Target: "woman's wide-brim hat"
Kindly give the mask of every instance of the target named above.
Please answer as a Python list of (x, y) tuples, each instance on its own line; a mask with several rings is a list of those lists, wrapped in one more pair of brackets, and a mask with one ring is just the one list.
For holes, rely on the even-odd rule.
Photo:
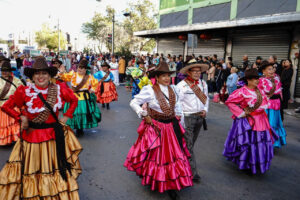
[(106, 67), (110, 68), (110, 65), (106, 62), (102, 62), (104, 63), (100, 66), (102, 67)]
[(253, 68), (251, 69), (249, 69), (245, 71), (245, 73), (244, 77), (239, 80), (246, 81), (252, 79), (259, 79), (260, 77), (257, 69)]
[(35, 72), (41, 71), (45, 71), (48, 72), (51, 77), (53, 77), (57, 75), (58, 69), (55, 67), (49, 67), (47, 63), (45, 58), (42, 56), (40, 56), (36, 58), (32, 66), (33, 67), (26, 67), (24, 70), (24, 74), (31, 79), (32, 79), (33, 76)]
[(165, 62), (160, 62), (157, 66), (155, 70), (151, 71), (149, 75), (149, 78), (154, 78), (152, 77), (158, 76), (162, 74), (173, 74), (174, 72), (175, 71), (170, 71), (169, 68), (168, 64)]
[(17, 69), (11, 67), (11, 65), (9, 61), (5, 60), (0, 67), (2, 72), (5, 71), (11, 71), (9, 72), (14, 71)]
[(52, 59), (52, 64), (56, 63), (56, 62), (60, 64), (58, 65), (62, 65), (62, 61), (56, 58), (53, 60)]
[(145, 62), (141, 57), (137, 62), (137, 64), (145, 64)]
[(78, 67), (81, 68), (90, 69), (90, 67), (88, 65), (88, 61), (85, 59), (83, 59), (79, 62)]
[(198, 63), (197, 62), (195, 59), (191, 59), (184, 68), (183, 67), (180, 71), (181, 74), (187, 74), (188, 71), (193, 68), (200, 68), (201, 72), (204, 72), (208, 70), (209, 66), (208, 64)]
[(0, 55), (0, 62), (5, 61), (11, 62), (9, 61), (11, 60), (2, 55)]

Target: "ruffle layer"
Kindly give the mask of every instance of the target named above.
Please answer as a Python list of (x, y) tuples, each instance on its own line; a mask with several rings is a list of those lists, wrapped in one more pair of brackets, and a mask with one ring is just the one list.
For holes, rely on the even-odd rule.
[(251, 170), (253, 174), (257, 174), (257, 167), (261, 173), (265, 173), (269, 169), (273, 155), (273, 143), (278, 137), (272, 130), (258, 131), (253, 131), (251, 127), (246, 118), (234, 119), (234, 121), (231, 129), (228, 134), (225, 144), (225, 148), (223, 154), (225, 156), (230, 160), (237, 164), (240, 170), (249, 169)]
[[(44, 200), (79, 200), (78, 189), (78, 185), (76, 180), (81, 173), (81, 169), (78, 157), (82, 149), (80, 144), (69, 127), (65, 127), (66, 158), (71, 165), (71, 174), (67, 170), (67, 181), (63, 180), (58, 170), (58, 166), (56, 154), (56, 147), (55, 140), (39, 143), (29, 143), (23, 140), (24, 156), (24, 173), (22, 177), (23, 187), (23, 198), (31, 200), (40, 200), (41, 198)], [(20, 154), (21, 142), (18, 140), (10, 156), (9, 160), (0, 173), (0, 199), (11, 200), (19, 199), (21, 184), (20, 186), (21, 178), (21, 163)]]
[(267, 108), (266, 113), (267, 113), (270, 124), (270, 125), (272, 128), (276, 133), (279, 137), (279, 139), (275, 141), (274, 145), (272, 146), (280, 148), (281, 146), (286, 145), (286, 132), (283, 126), (283, 125), (281, 117), (280, 110), (268, 109)]
[(179, 190), (193, 185), (192, 180), (192, 174), (190, 165), (187, 156), (189, 156), (185, 141), (183, 140), (184, 151), (181, 150), (175, 135), (172, 124), (165, 124), (153, 121), (156, 126), (160, 128), (160, 137), (158, 134), (151, 126), (142, 121), (142, 122), (138, 129), (139, 137), (128, 153), (124, 166), (131, 171), (135, 171), (137, 175), (141, 177), (143, 185), (151, 185), (151, 190), (157, 190), (162, 193), (167, 190)]
[[(113, 101), (117, 101), (118, 100), (118, 96), (115, 84), (112, 82), (99, 82), (99, 84), (97, 88), (95, 93), (97, 97), (97, 102), (102, 104), (105, 103), (109, 103)], [(102, 94), (100, 93), (102, 84), (104, 84), (104, 90)]]
[(8, 145), (12, 143), (13, 142), (17, 141), (17, 140), (19, 137), (20, 127), (18, 121), (8, 115), (1, 110), (1, 107), (0, 110), (0, 146)]
[[(91, 128), (98, 127), (98, 124), (101, 120), (101, 113), (99, 108), (96, 102), (96, 97), (93, 93), (92, 95), (91, 93), (89, 101), (88, 99), (88, 104), (91, 116), (91, 118), (88, 117), (87, 112), (87, 105), (85, 100), (80, 100), (78, 101), (78, 105), (74, 113), (73, 114), (73, 118), (72, 118), (67, 121), (67, 125), (68, 125), (73, 129), (87, 129)], [(64, 112), (66, 112), (69, 108), (69, 103), (65, 103)]]

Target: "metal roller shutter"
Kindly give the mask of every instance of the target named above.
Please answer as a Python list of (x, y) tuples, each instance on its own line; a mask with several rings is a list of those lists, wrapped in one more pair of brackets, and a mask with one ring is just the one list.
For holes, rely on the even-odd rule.
[(270, 30), (266, 31), (262, 30), (258, 30), (254, 31), (242, 31), (234, 33), (231, 37), (232, 39), (232, 53), (233, 63), (236, 65), (242, 65), (242, 59), (244, 55), (248, 55), (248, 57), (251, 63), (255, 62), (256, 56), (260, 56), (264, 59), (268, 59), (270, 55), (276, 55), (279, 62), (283, 59), (287, 59), (288, 57), (290, 41), (290, 33), (286, 30)]
[(158, 53), (162, 53), (166, 56), (168, 54), (179, 56), (177, 55), (183, 55), (184, 51), (184, 45), (182, 41), (177, 38), (173, 38), (172, 37), (168, 38), (162, 38), (158, 39)]
[(210, 40), (204, 40), (198, 39), (198, 47), (193, 49), (191, 48), (188, 49), (188, 55), (194, 54), (196, 56), (202, 55), (203, 56), (211, 56), (215, 54), (217, 54), (218, 58), (224, 58), (225, 42), (226, 41), (222, 38), (214, 38), (214, 37)]

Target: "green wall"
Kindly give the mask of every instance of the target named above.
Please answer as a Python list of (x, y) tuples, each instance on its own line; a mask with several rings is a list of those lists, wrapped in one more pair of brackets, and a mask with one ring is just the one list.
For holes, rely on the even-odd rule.
[[(238, 0), (160, 0), (159, 16), (160, 15), (167, 14), (180, 11), (189, 10), (189, 19), (188, 24), (192, 24), (193, 9), (196, 8), (204, 7), (219, 4), (231, 2), (231, 6), (230, 19), (232, 20), (236, 18), (237, 12)], [(300, 13), (300, 0), (297, 0), (297, 6), (296, 11)]]

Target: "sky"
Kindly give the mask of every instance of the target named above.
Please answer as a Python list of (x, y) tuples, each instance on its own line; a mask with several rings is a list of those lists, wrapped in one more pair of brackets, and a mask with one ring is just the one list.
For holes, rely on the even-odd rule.
[[(0, 0), (0, 21), (1, 25), (0, 32), (0, 39), (8, 39), (10, 33), (14, 33), (15, 37), (26, 38), (30, 35), (32, 36), (34, 32), (40, 29), (43, 23), (49, 23), (53, 29), (59, 20), (61, 32), (68, 32), (71, 36), (71, 41), (77, 38), (78, 42), (82, 43), (86, 42), (86, 35), (81, 32), (81, 25), (85, 22), (89, 21), (93, 16), (95, 12), (104, 12), (107, 4), (116, 9), (117, 14), (122, 14), (122, 12), (127, 6), (128, 2), (131, 2), (135, 0), (101, 0), (101, 2), (94, 0), (53, 0), (49, 1), (43, 0)], [(153, 3), (157, 4), (158, 0), (153, 0)]]

